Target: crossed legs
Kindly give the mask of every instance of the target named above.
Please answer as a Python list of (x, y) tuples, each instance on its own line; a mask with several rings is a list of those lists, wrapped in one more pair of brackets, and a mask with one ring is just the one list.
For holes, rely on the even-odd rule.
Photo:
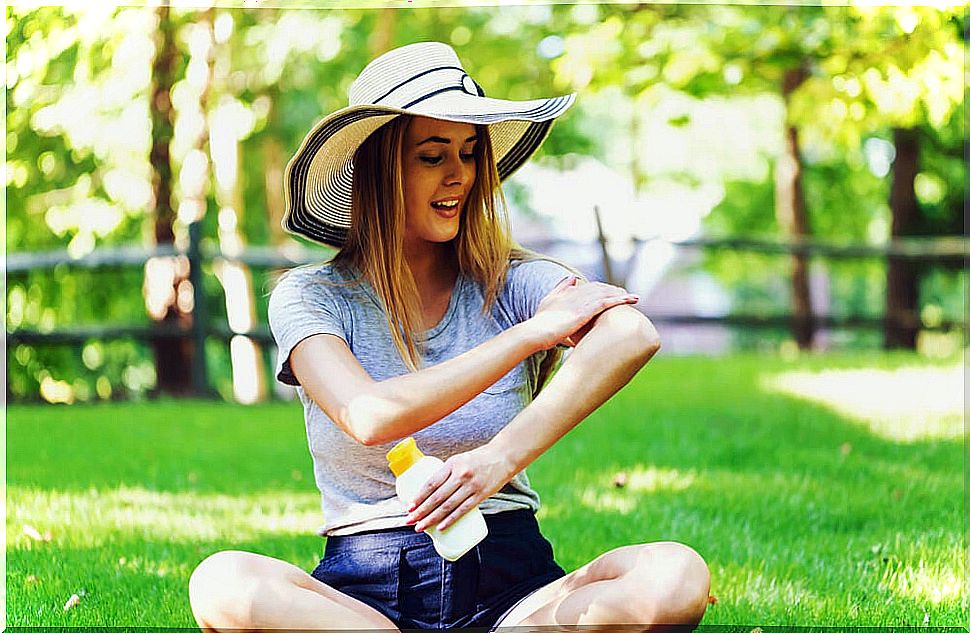
[(323, 629), (379, 630), (387, 632), (398, 631), (394, 623), (371, 607), (317, 580), (296, 566), (267, 556), (241, 551), (222, 551), (207, 557), (193, 572), (188, 586), (193, 615), (202, 630), (239, 633), (275, 629), (302, 632)]
[[(673, 542), (658, 542), (618, 548), (605, 553), (588, 564), (536, 591), (512, 610), (499, 624), (499, 631), (525, 631), (530, 626), (583, 625), (583, 631), (662, 630), (667, 625), (697, 624), (706, 610), (710, 579), (708, 569), (702, 558), (689, 547)], [(203, 631), (233, 631), (341, 629), (397, 631), (394, 623), (371, 607), (320, 582), (302, 570), (286, 562), (247, 552), (223, 551), (206, 558), (193, 573), (188, 586), (193, 614)]]
[(513, 609), (499, 624), (499, 631), (525, 631), (529, 626), (582, 625), (582, 631), (617, 631), (622, 624), (624, 630), (663, 630), (668, 625), (695, 625), (701, 620), (708, 604), (710, 578), (706, 562), (692, 549), (676, 542), (655, 542), (617, 548), (598, 557), (586, 565), (536, 591)]

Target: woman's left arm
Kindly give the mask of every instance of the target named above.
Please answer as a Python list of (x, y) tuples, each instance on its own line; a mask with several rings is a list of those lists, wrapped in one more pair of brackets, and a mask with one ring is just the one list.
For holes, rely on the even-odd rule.
[(426, 483), (416, 499), (417, 508), (410, 513), (409, 520), (420, 530), (436, 525), (444, 529), (489, 496), (493, 494), (630, 381), (660, 348), (659, 336), (648, 318), (631, 306), (616, 306), (600, 314), (563, 363), (559, 370), (531, 403), (488, 443), (478, 448), (449, 458), (442, 469)]

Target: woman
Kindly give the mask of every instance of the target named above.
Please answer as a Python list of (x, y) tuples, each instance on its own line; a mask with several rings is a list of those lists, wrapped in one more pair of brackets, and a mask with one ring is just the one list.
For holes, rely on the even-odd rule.
[[(579, 282), (569, 269), (516, 247), (509, 235), (498, 184), (533, 153), (574, 96), (518, 102), (489, 99), (463, 69), (453, 50), (442, 43), (419, 43), (391, 51), (368, 64), (351, 88), (351, 105), (324, 118), (307, 137), (287, 168), (287, 231), (341, 249), (328, 265), (292, 270), (272, 292), (269, 320), (279, 346), (278, 379), (299, 388), (325, 519), (326, 553), (311, 575), (283, 561), (245, 552), (219, 552), (202, 561), (190, 580), (191, 609), (206, 630), (450, 628), (582, 624), (601, 630), (699, 622), (707, 603), (710, 576), (703, 560), (690, 547), (670, 542), (625, 546), (606, 553), (568, 575), (557, 565), (534, 517), (539, 501), (523, 469), (630, 380), (660, 347), (655, 329), (632, 305), (638, 298), (615, 286)], [(413, 435), (422, 451), (448, 460), (407, 509), (398, 501), (384, 455), (395, 442)], [(484, 512), (490, 533), (483, 542), (453, 564), (438, 557), (424, 529), (445, 529), (475, 505)], [(545, 386), (561, 344), (575, 349)]]

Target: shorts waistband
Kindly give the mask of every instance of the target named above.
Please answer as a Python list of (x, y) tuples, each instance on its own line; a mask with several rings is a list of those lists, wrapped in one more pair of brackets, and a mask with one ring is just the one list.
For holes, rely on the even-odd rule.
[[(372, 549), (389, 545), (408, 545), (418, 543), (432, 543), (426, 534), (415, 531), (412, 525), (392, 528), (365, 531), (349, 535), (333, 536), (327, 537), (327, 552)], [(511, 531), (517, 532), (524, 529), (534, 529), (538, 531), (538, 523), (534, 513), (527, 509), (521, 509), (483, 515), (490, 534)]]

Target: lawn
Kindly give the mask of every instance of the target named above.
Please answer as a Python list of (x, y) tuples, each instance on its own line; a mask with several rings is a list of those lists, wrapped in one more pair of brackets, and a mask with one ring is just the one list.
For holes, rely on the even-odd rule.
[[(704, 624), (884, 626), (962, 626), (963, 434), (963, 371), (958, 361), (928, 361), (913, 355), (863, 356), (657, 358), (626, 388), (530, 467), (529, 475), (543, 498), (539, 521), (568, 572), (607, 549), (634, 542), (676, 540), (692, 545), (709, 563), (716, 602), (709, 609)], [(277, 403), (246, 407), (216, 402), (164, 402), (79, 406), (10, 406), (7, 411), (7, 625), (12, 626), (193, 626), (185, 589), (192, 568), (207, 555), (221, 549), (243, 549), (278, 557), (310, 570), (322, 554), (324, 541), (313, 533), (321, 521), (299, 403)], [(73, 608), (63, 608), (73, 593), (81, 598)]]

